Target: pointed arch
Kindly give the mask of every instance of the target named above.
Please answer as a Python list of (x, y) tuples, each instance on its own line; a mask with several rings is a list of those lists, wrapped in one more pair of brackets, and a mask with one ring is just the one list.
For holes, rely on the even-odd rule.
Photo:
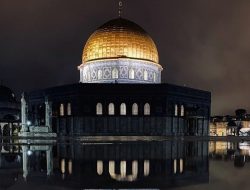
[(123, 102), (120, 106), (120, 115), (126, 115), (126, 104), (124, 103)]
[(97, 103), (96, 106), (96, 115), (102, 115), (103, 113), (103, 107), (101, 103)]
[(114, 103), (110, 103), (108, 106), (108, 114), (111, 115), (115, 115), (115, 108)]
[(71, 107), (71, 103), (68, 103), (67, 106), (67, 114), (69, 117), (72, 113)]
[(112, 73), (112, 78), (114, 79), (118, 79), (118, 69), (117, 68), (113, 68)]
[(131, 68), (129, 71), (129, 79), (135, 79), (135, 73), (134, 69)]
[(60, 116), (64, 116), (64, 104), (62, 102), (60, 105), (60, 111), (59, 109), (60, 113)]
[(98, 71), (97, 75), (99, 80), (102, 79), (102, 70), (98, 70)]
[(174, 106), (174, 116), (178, 116), (178, 105), (176, 103)]
[(132, 115), (138, 115), (138, 104), (136, 103), (135, 102), (132, 106)]
[(148, 71), (146, 70), (145, 69), (143, 74), (144, 76), (144, 80), (148, 80)]
[(144, 115), (150, 115), (150, 104), (148, 103), (147, 102), (144, 106)]
[(184, 105), (181, 105), (181, 111), (180, 116), (184, 116), (185, 114), (185, 112)]

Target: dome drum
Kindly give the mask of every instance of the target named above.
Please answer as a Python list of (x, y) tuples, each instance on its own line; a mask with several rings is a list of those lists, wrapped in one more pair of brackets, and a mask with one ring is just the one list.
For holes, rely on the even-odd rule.
[(82, 63), (78, 68), (80, 71), (80, 82), (85, 83), (161, 83), (161, 74), (162, 68), (159, 62), (158, 52), (155, 44), (151, 37), (138, 25), (128, 20), (122, 18), (118, 18), (110, 21), (98, 28), (88, 39), (84, 48), (82, 56)]
[(80, 74), (80, 82), (85, 83), (161, 83), (161, 72), (162, 68), (157, 65), (152, 63), (148, 61), (136, 60), (132, 59), (118, 58), (120, 59), (101, 60), (92, 62), (87, 64), (83, 64), (79, 66)]

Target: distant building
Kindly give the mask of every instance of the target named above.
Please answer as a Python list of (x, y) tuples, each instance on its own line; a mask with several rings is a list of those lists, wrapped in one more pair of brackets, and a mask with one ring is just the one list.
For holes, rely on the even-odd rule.
[(248, 115), (244, 109), (239, 109), (234, 112), (236, 112), (235, 116), (215, 116), (210, 118), (210, 126), (209, 124), (210, 130), (210, 136), (249, 136), (250, 134), (250, 116)]
[(216, 141), (213, 141), (209, 142), (209, 155), (210, 159), (215, 160), (233, 161), (235, 167), (244, 167), (245, 163), (250, 161), (250, 146), (249, 142), (238, 142)]
[(17, 100), (12, 90), (9, 88), (5, 86), (0, 85), (0, 131), (0, 137), (3, 136), (11, 136), (17, 134), (19, 130), (20, 126), (20, 104)]

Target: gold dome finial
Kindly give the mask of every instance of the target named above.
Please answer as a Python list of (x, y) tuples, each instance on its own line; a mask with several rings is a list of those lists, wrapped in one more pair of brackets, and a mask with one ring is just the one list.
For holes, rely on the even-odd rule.
[(119, 3), (119, 10), (118, 11), (119, 17), (121, 17), (123, 5), (123, 2), (120, 0)]

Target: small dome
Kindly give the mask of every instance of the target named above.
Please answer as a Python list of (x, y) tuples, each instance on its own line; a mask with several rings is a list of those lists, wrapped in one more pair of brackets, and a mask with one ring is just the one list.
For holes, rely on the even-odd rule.
[(82, 60), (83, 64), (94, 60), (98, 60), (120, 58), (128, 58), (133, 59), (144, 60), (149, 61), (158, 65), (159, 61), (158, 52), (155, 44), (151, 37), (138, 25), (128, 20), (121, 18), (120, 18), (109, 21), (100, 27), (91, 35), (86, 44), (83, 51)]
[(0, 85), (0, 102), (16, 102), (16, 99), (14, 94), (12, 90), (9, 88), (5, 86)]

